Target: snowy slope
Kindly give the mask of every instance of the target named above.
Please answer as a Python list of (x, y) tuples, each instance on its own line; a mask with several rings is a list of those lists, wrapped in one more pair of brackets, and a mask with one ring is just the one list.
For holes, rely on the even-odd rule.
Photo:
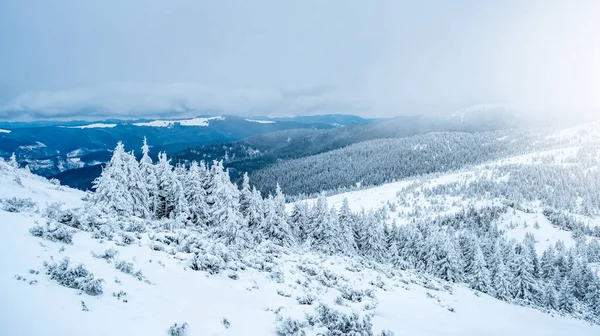
[[(336, 257), (325, 257), (311, 253), (273, 253), (270, 261), (261, 259), (276, 271), (261, 270), (251, 267), (236, 271), (229, 269), (213, 275), (202, 271), (192, 271), (189, 267), (188, 256), (180, 252), (172, 254), (150, 248), (149, 233), (140, 234), (136, 243), (120, 247), (113, 241), (94, 239), (89, 232), (75, 231), (72, 245), (34, 237), (28, 231), (37, 223), (45, 223), (45, 208), (55, 202), (64, 202), (66, 207), (85, 206), (82, 192), (51, 184), (22, 170), (16, 170), (0, 161), (0, 199), (11, 197), (29, 197), (37, 203), (37, 209), (15, 213), (0, 210), (0, 255), (2, 267), (0, 273), (0, 335), (167, 335), (167, 329), (174, 322), (188, 322), (190, 327), (187, 335), (276, 335), (277, 317), (298, 317), (313, 311), (315, 305), (300, 305), (296, 298), (313, 294), (317, 302), (323, 302), (344, 311), (371, 311), (373, 316), (374, 331), (388, 329), (402, 335), (599, 335), (600, 327), (572, 319), (543, 313), (537, 310), (508, 304), (483, 294), (476, 294), (462, 285), (453, 285), (407, 271), (397, 271), (382, 266), (363, 264), (358, 260)], [(67, 256), (74, 264), (81, 263), (98, 278), (104, 279), (103, 294), (94, 297), (59, 285), (44, 273), (43, 261), (59, 260)], [(113, 264), (93, 256), (110, 248), (118, 252), (115, 259), (132, 262), (135, 270), (143, 271), (143, 281), (117, 270)], [(344, 287), (374, 291), (372, 297), (365, 297), (361, 303), (344, 300), (342, 307), (333, 302)], [(224, 318), (231, 324), (227, 329), (223, 322)], [(127, 295), (114, 296), (122, 291)], [(82, 310), (83, 301), (88, 311)]]
[[(405, 224), (417, 219), (430, 218), (457, 213), (472, 205), (480, 207), (506, 204), (510, 200), (490, 196), (468, 195), (464, 192), (450, 192), (460, 186), (475, 182), (489, 181), (498, 182), (510, 182), (513, 174), (519, 174), (523, 167), (545, 167), (572, 168), (576, 171), (587, 171), (600, 169), (599, 161), (600, 146), (589, 142), (600, 141), (600, 130), (597, 122), (555, 132), (548, 137), (555, 148), (501, 159), (495, 161), (453, 172), (435, 174), (402, 180), (370, 188), (336, 194), (327, 197), (328, 203), (339, 209), (346, 199), (353, 212), (377, 210), (385, 207), (389, 214), (389, 223)], [(561, 241), (567, 246), (572, 246), (574, 242), (570, 232), (555, 228), (541, 212), (547, 205), (536, 202), (524, 202), (520, 204), (529, 208), (530, 213), (523, 212), (522, 209), (509, 209), (509, 212), (498, 221), (499, 227), (507, 232), (507, 236), (521, 241), (527, 232), (535, 235), (537, 243), (536, 247), (540, 253), (551, 244)], [(571, 214), (592, 227), (600, 223), (600, 217), (584, 216), (578, 213)], [(316, 198), (301, 201), (312, 205), (316, 202)], [(291, 211), (293, 204), (288, 204), (288, 210)], [(537, 221), (539, 228), (533, 227)]]

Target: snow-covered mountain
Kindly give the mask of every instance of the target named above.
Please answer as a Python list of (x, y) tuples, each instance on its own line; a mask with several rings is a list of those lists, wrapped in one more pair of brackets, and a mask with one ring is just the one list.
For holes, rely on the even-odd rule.
[[(529, 248), (526, 231), (534, 232), (538, 252), (560, 240), (575, 248), (556, 253), (581, 258), (577, 251), (583, 248), (566, 228), (556, 229), (558, 212), (569, 218), (595, 225), (598, 206), (586, 210), (586, 203), (596, 199), (594, 192), (572, 203), (566, 202), (581, 186), (562, 190), (564, 197), (539, 197), (538, 193), (522, 194), (528, 187), (515, 188), (511, 178), (539, 183), (529, 175), (517, 175), (528, 165), (539, 171), (542, 165), (568, 168), (572, 158), (591, 157), (590, 149), (562, 150), (506, 159), (449, 174), (438, 174), (331, 197), (326, 201), (340, 206), (340, 223), (316, 200), (307, 217), (298, 217), (297, 206), (289, 205), (291, 230), (301, 230), (295, 219), (316, 221), (314, 238), (304, 239), (294, 233), (280, 236), (286, 225), (281, 222), (281, 196), (263, 199), (245, 187), (237, 193), (218, 164), (207, 171), (201, 165), (186, 172), (180, 166), (172, 172), (165, 156), (154, 166), (143, 159), (140, 174), (151, 167), (173, 187), (179, 177), (185, 179), (183, 195), (199, 180), (211, 185), (213, 210), (208, 216), (222, 216), (224, 223), (237, 215), (231, 205), (242, 206), (243, 218), (259, 218), (258, 227), (250, 223), (202, 224), (197, 205), (205, 204), (201, 195), (186, 202), (188, 211), (180, 207), (182, 201), (174, 201), (171, 215), (157, 219), (137, 216), (145, 205), (134, 206), (136, 197), (134, 171), (119, 185), (120, 167), (128, 167), (129, 154), (118, 148), (102, 179), (104, 184), (95, 195), (64, 187), (0, 160), (0, 237), (2, 246), (0, 335), (339, 335), (598, 335), (600, 327), (589, 322), (598, 321), (580, 300), (570, 297), (571, 286), (557, 294), (557, 309), (545, 308), (546, 293), (539, 292), (530, 298), (498, 300), (498, 293), (483, 294), (475, 270), (465, 269), (465, 277), (453, 283), (427, 270), (413, 269), (403, 254), (390, 254), (391, 262), (373, 257), (366, 241), (358, 240), (357, 252), (337, 252), (336, 237), (328, 230), (344, 223), (343, 198), (347, 198), (351, 210), (387, 208), (381, 220), (411, 229), (415, 222), (432, 223), (429, 230), (441, 234), (455, 225), (442, 216), (465, 215), (458, 221), (474, 225), (456, 229), (457, 236), (468, 235), (479, 242), (486, 240), (476, 232), (490, 223), (499, 223), (499, 240), (516, 238), (518, 249)], [(373, 216), (356, 214), (358, 232), (378, 223)], [(424, 240), (414, 239), (428, 251), (438, 244), (428, 245), (435, 235)], [(588, 172), (596, 172), (596, 161), (585, 161)], [(498, 182), (496, 195), (489, 188), (489, 181)], [(540, 277), (541, 292), (550, 285)], [(592, 246), (585, 258), (594, 259)], [(590, 244), (596, 239), (582, 232)], [(398, 244), (403, 234), (412, 231), (398, 231)], [(513, 267), (524, 263), (525, 253)], [(435, 225), (450, 225), (439, 232)], [(576, 279), (566, 274), (563, 283)], [(241, 204), (230, 203), (239, 197)]]

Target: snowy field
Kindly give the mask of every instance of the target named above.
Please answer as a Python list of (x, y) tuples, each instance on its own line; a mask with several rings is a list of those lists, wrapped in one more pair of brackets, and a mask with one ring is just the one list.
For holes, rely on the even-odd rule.
[[(75, 232), (71, 245), (31, 236), (28, 229), (45, 221), (44, 210), (54, 202), (63, 202), (67, 208), (85, 204), (83, 192), (51, 184), (22, 170), (12, 169), (0, 162), (0, 198), (30, 197), (36, 204), (34, 209), (18, 213), (0, 211), (0, 240), (2, 264), (0, 294), (0, 335), (168, 335), (168, 328), (175, 322), (188, 322), (187, 335), (277, 335), (278, 320), (310, 314), (317, 303), (324, 303), (343, 311), (371, 312), (374, 332), (389, 329), (397, 335), (599, 335), (600, 327), (566, 317), (554, 316), (534, 309), (512, 305), (473, 291), (462, 285), (454, 285), (408, 271), (401, 271), (374, 265), (366, 267), (356, 260), (339, 257), (326, 257), (310, 252), (286, 253), (275, 256), (271, 262), (275, 272), (251, 268), (223, 271), (216, 274), (191, 270), (186, 254), (153, 250), (147, 233), (141, 234), (138, 243), (121, 247), (113, 241), (94, 239), (89, 232)], [(92, 296), (60, 285), (45, 274), (44, 262), (58, 262), (67, 256), (73, 265), (81, 263), (97, 278), (104, 279), (102, 295)], [(360, 299), (340, 299), (348, 288), (370, 293)], [(117, 261), (131, 262), (133, 272), (125, 273), (115, 267)], [(117, 253), (110, 260), (96, 257), (111, 249)], [(307, 335), (319, 335), (319, 328), (314, 328)], [(398, 183), (393, 190), (406, 186)], [(313, 304), (299, 304), (312, 299)]]

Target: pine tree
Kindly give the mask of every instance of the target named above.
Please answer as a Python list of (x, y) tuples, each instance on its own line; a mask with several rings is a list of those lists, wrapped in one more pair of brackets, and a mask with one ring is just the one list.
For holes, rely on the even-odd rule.
[(253, 188), (250, 198), (249, 204), (245, 214), (243, 212), (247, 224), (250, 229), (256, 229), (260, 228), (264, 219), (264, 211), (263, 207), (264, 203), (261, 195), (259, 191), (255, 188)]
[(503, 259), (499, 259), (498, 262), (494, 276), (492, 278), (492, 284), (494, 296), (499, 299), (505, 301), (509, 301), (511, 297), (511, 283), (510, 283), (512, 276), (508, 268), (504, 263)]
[(542, 304), (546, 307), (550, 309), (554, 309), (554, 310), (558, 309), (558, 296), (556, 290), (551, 282), (547, 282), (543, 287), (543, 295)]
[(290, 224), (293, 233), (300, 243), (304, 243), (306, 241), (308, 234), (307, 230), (308, 228), (308, 214), (309, 210), (307, 204), (304, 202), (298, 202), (293, 205), (292, 211), (290, 217)]
[(470, 284), (473, 289), (486, 293), (490, 293), (490, 276), (489, 271), (480, 246), (478, 243), (475, 247), (474, 260), (470, 272)]
[(543, 279), (550, 279), (554, 276), (555, 268), (555, 249), (551, 246), (543, 252), (540, 261), (540, 277)]
[(440, 251), (440, 255), (435, 265), (435, 275), (436, 275), (445, 280), (452, 282), (459, 282), (463, 280), (462, 263), (459, 252), (453, 237), (447, 236), (442, 243)]
[(286, 247), (293, 246), (294, 242), (291, 230), (285, 218), (278, 213), (277, 208), (277, 201), (269, 195), (269, 196), (264, 203), (264, 208), (265, 214), (262, 229), (265, 239), (272, 241), (277, 244)]
[(157, 179), (154, 165), (152, 160), (149, 155), (149, 147), (147, 143), (145, 136), (142, 148), (142, 158), (140, 159), (139, 166), (140, 172), (145, 182), (145, 186), (148, 193), (148, 207), (150, 214), (154, 215), (156, 210), (157, 194)]
[(569, 313), (573, 312), (575, 299), (572, 294), (572, 286), (571, 282), (567, 277), (562, 281), (558, 297), (558, 308), (563, 311)]
[(352, 213), (349, 206), (348, 201), (345, 197), (343, 202), (338, 214), (338, 221), (340, 228), (340, 233), (344, 242), (346, 246), (345, 249), (347, 253), (352, 254), (356, 253), (357, 247), (354, 235), (355, 217)]
[(133, 202), (133, 215), (143, 218), (151, 217), (149, 209), (150, 200), (144, 176), (142, 174), (133, 152), (129, 153), (125, 153), (123, 158), (125, 167), (125, 173), (127, 177), (127, 187)]
[(134, 213), (134, 199), (128, 188), (130, 181), (127, 175), (128, 167), (128, 162), (123, 144), (120, 141), (113, 152), (111, 159), (103, 169), (102, 173), (93, 183), (93, 187), (96, 191), (93, 197), (93, 202), (104, 211), (110, 213), (114, 213), (125, 216), (132, 216)]
[(10, 166), (16, 169), (19, 168), (19, 165), (17, 161), (15, 153), (13, 152), (8, 163), (9, 163)]
[(200, 168), (197, 162), (194, 161), (190, 166), (189, 170), (184, 179), (183, 188), (184, 186), (184, 194), (187, 202), (192, 223), (196, 225), (206, 225), (209, 215), (209, 208), (206, 202), (206, 192), (204, 188)]
[(157, 190), (156, 215), (157, 218), (166, 218), (175, 219), (180, 223), (189, 217), (189, 212), (182, 183), (175, 173), (165, 153), (159, 153), (159, 160), (156, 166), (157, 182)]
[(517, 254), (514, 263), (514, 268), (513, 281), (511, 290), (514, 298), (520, 299), (529, 302), (533, 302), (535, 294), (538, 290), (536, 281), (533, 275), (533, 264), (524, 252)]

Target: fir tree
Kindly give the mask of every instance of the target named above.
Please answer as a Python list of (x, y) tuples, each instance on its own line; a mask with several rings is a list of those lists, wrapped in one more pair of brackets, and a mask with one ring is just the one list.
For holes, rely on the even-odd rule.
[(473, 263), (471, 268), (470, 281), (471, 288), (486, 293), (490, 293), (490, 276), (489, 271), (481, 249), (479, 245), (475, 245), (475, 250)]

